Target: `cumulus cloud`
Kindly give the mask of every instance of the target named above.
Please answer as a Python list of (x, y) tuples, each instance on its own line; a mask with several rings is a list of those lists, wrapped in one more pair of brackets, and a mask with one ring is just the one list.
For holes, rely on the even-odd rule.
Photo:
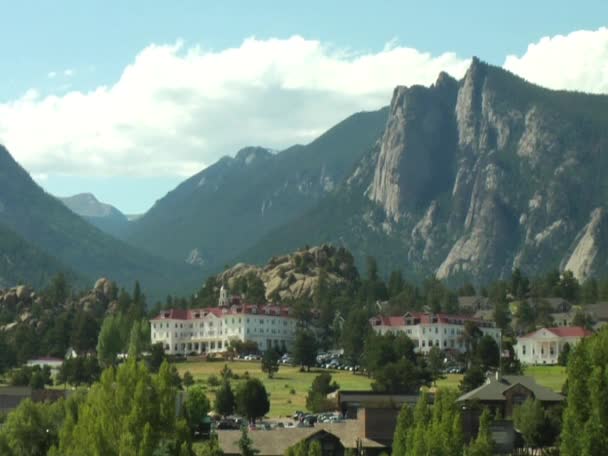
[[(0, 105), (0, 140), (30, 172), (40, 175), (69, 174), (80, 176), (187, 176), (246, 145), (261, 145), (276, 149), (310, 141), (337, 122), (356, 111), (376, 109), (389, 103), (392, 90), (396, 85), (431, 84), (441, 70), (462, 78), (470, 61), (451, 53), (433, 55), (400, 45), (394, 39), (378, 52), (355, 52), (295, 36), (288, 39), (247, 39), (238, 47), (215, 51), (199, 46), (186, 46), (181, 42), (170, 45), (151, 45), (142, 50), (124, 70), (117, 81), (88, 91), (75, 91), (67, 87), (45, 96), (33, 88), (19, 98)], [(503, 66), (531, 81), (556, 89), (571, 89), (608, 93), (608, 30), (603, 28), (596, 31), (582, 31), (563, 36), (547, 37), (531, 45), (522, 56), (508, 55)], [(51, 75), (68, 77), (73, 70), (68, 69)]]
[(47, 75), (48, 78), (51, 79), (55, 78), (57, 75), (58, 74), (54, 71), (50, 71)]
[(512, 55), (507, 56), (503, 67), (533, 82), (554, 89), (576, 90), (593, 93), (608, 93), (608, 28), (601, 28), (595, 31), (576, 31), (566, 35), (559, 35), (552, 37), (544, 37), (537, 42), (529, 45), (526, 52), (520, 57)]
[(238, 47), (216, 51), (197, 46), (187, 47), (181, 42), (171, 45), (151, 45), (142, 50), (114, 84), (98, 87), (88, 92), (73, 91), (63, 94), (42, 95), (33, 89), (20, 98), (0, 105), (0, 139), (30, 172), (49, 174), (154, 176), (159, 175), (189, 175), (246, 145), (260, 145), (280, 149), (295, 143), (306, 143), (340, 120), (357, 111), (375, 109), (389, 103), (392, 90), (397, 85), (431, 84), (442, 70), (461, 78), (469, 63), (451, 52), (435, 56), (390, 42), (382, 51), (362, 53), (326, 46), (319, 42), (295, 36), (288, 39), (247, 39)]

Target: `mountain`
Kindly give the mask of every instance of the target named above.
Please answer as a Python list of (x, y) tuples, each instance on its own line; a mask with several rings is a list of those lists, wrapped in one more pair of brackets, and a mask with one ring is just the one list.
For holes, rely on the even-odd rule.
[(87, 193), (83, 193), (68, 197), (59, 197), (58, 199), (66, 205), (70, 210), (83, 218), (101, 230), (119, 239), (124, 238), (127, 232), (129, 221), (127, 216), (111, 205), (100, 202), (93, 194)]
[(355, 165), (380, 137), (388, 112), (386, 108), (378, 111), (358, 113), (344, 120), (308, 145), (297, 145), (278, 153), (259, 147), (250, 147), (240, 150), (234, 158), (226, 157), (187, 180), (160, 200), (141, 218), (130, 223), (128, 241), (155, 254), (177, 261), (186, 261), (213, 272), (221, 269), (223, 265), (254, 244), (267, 233), (310, 209), (325, 195), (332, 192), (352, 171)]
[(65, 273), (69, 277), (71, 282), (80, 284), (84, 281), (66, 266), (36, 247), (27, 242), (11, 230), (0, 224), (0, 289), (14, 286), (20, 283), (26, 283), (36, 287), (42, 287), (48, 283), (52, 277), (61, 272)]
[(416, 279), (431, 275), (454, 282), (469, 280), (479, 284), (508, 275), (518, 266), (531, 275), (553, 268), (569, 269), (581, 280), (593, 275), (608, 273), (608, 185), (608, 96), (549, 90), (530, 83), (500, 68), (488, 65), (474, 58), (464, 78), (459, 82), (443, 72), (431, 87), (397, 87), (393, 94), (388, 118), (381, 140), (358, 164), (354, 173), (309, 211), (269, 233), (254, 246), (238, 256), (239, 261), (263, 262), (270, 256), (290, 251), (304, 244), (332, 243), (346, 246), (360, 262), (367, 255), (375, 255), (384, 269), (400, 268)]
[(141, 251), (120, 241), (102, 232), (71, 211), (62, 203), (39, 187), (22, 167), (18, 165), (4, 147), (0, 145), (0, 223), (7, 228), (41, 251), (56, 258), (63, 264), (85, 277), (107, 277), (130, 289), (135, 280), (140, 280), (143, 288), (149, 295), (162, 296), (168, 292), (183, 291), (188, 292), (194, 289), (197, 277), (192, 269), (183, 264), (172, 263)]

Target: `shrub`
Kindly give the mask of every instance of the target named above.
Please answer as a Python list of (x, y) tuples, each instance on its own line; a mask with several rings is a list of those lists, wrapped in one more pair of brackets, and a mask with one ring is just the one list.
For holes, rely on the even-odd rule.
[(207, 382), (209, 386), (213, 386), (216, 387), (220, 385), (220, 381), (218, 377), (215, 375), (213, 374), (208, 377)]

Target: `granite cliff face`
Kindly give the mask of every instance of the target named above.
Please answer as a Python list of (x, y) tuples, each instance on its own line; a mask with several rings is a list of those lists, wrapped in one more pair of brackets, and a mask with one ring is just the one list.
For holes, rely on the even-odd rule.
[(368, 255), (375, 255), (384, 271), (399, 267), (414, 279), (435, 275), (453, 282), (472, 281), (479, 284), (509, 275), (514, 267), (519, 267), (529, 274), (541, 273), (553, 268), (571, 269), (581, 281), (591, 275), (608, 273), (608, 227), (606, 212), (608, 197), (608, 96), (548, 90), (530, 83), (502, 69), (488, 65), (474, 58), (464, 78), (458, 81), (443, 73), (431, 87), (398, 87), (394, 91), (384, 132), (374, 148), (361, 159), (355, 170), (334, 193), (305, 215), (271, 233), (244, 257), (249, 259), (288, 251), (304, 243), (330, 242), (347, 247), (360, 263)]
[[(601, 183), (608, 137), (608, 123), (598, 119), (593, 109), (608, 108), (608, 97), (549, 91), (532, 85), (502, 70), (474, 59), (463, 80), (458, 82), (443, 73), (433, 87), (396, 88), (373, 179), (367, 193), (396, 225), (393, 230), (405, 235), (404, 244), (408, 245), (408, 259), (419, 269), (435, 270), (438, 277), (444, 279), (466, 276), (478, 281), (507, 275), (516, 266), (532, 273), (560, 265), (564, 269), (571, 269), (582, 281), (591, 274), (607, 271), (601, 253), (608, 248), (608, 235)], [(593, 99), (594, 103), (580, 110), (581, 98)]]

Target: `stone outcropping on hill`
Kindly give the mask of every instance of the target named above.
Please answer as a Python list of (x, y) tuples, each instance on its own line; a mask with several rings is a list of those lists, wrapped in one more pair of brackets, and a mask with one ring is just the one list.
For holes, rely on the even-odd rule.
[(0, 312), (4, 317), (13, 316), (12, 321), (7, 322), (0, 326), (0, 331), (9, 331), (21, 324), (34, 328), (39, 329), (41, 325), (46, 325), (56, 316), (59, 306), (63, 310), (70, 309), (75, 315), (80, 311), (91, 313), (99, 318), (107, 312), (111, 313), (116, 311), (118, 303), (116, 299), (117, 289), (116, 284), (105, 278), (98, 279), (93, 288), (88, 292), (76, 299), (69, 298), (63, 303), (50, 303), (40, 294), (31, 288), (23, 285), (0, 290)]
[(235, 280), (253, 273), (264, 282), (266, 289), (266, 298), (270, 301), (277, 297), (281, 300), (286, 300), (304, 297), (311, 298), (317, 286), (322, 268), (327, 272), (326, 279), (328, 284), (342, 284), (353, 278), (356, 273), (351, 255), (343, 249), (337, 249), (331, 246), (326, 245), (303, 249), (288, 255), (273, 257), (266, 266), (261, 267), (248, 264), (240, 263), (218, 275), (218, 280), (222, 283), (226, 283), (229, 288), (234, 288)]

